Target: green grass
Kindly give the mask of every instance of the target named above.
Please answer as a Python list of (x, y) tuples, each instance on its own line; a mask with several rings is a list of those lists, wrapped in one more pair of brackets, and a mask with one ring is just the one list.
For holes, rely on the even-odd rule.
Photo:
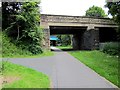
[(10, 43), (10, 38), (8, 37), (7, 36), (4, 32), (1, 33), (0, 31), (0, 36), (2, 36), (2, 54), (1, 52), (0, 57), (7, 58), (34, 58), (38, 57), (49, 56), (53, 55), (53, 53), (49, 51), (45, 51), (41, 54), (35, 55), (30, 52), (31, 51), (25, 50), (20, 47), (15, 46), (15, 43), (14, 45), (11, 41)]
[(3, 56), (3, 58), (38, 58), (42, 57), (53, 56), (54, 54), (54, 53), (48, 50), (45, 51), (41, 54), (33, 55), (25, 54), (21, 55), (23, 54), (19, 55), (20, 54), (16, 55), (6, 56)]
[(62, 49), (72, 49), (72, 46), (70, 45), (68, 46), (56, 46), (57, 48)]
[(120, 63), (120, 60), (119, 62), (118, 57), (111, 56), (102, 52), (98, 51), (94, 50), (96, 51), (77, 51), (69, 52), (70, 54), (86, 65), (92, 69), (96, 72), (110, 81), (114, 84), (118, 86), (119, 88), (120, 86), (120, 84), (118, 80), (120, 80), (117, 78), (120, 78), (120, 76), (118, 72), (118, 63)]
[(3, 88), (50, 88), (50, 81), (48, 77), (47, 75), (46, 77), (46, 75), (42, 73), (26, 67), (15, 64), (9, 62), (5, 62), (4, 60), (3, 65), (3, 76), (9, 78), (11, 80), (15, 78), (15, 77), (18, 79), (14, 79), (16, 80), (10, 82), (6, 80), (8, 82), (6, 83), (3, 84)]

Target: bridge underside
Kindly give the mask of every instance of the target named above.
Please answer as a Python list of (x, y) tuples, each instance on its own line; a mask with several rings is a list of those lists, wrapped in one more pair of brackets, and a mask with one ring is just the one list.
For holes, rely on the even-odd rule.
[(73, 35), (72, 40), (72, 45), (74, 50), (91, 50), (98, 49), (99, 47), (99, 43), (104, 42), (115, 41), (116, 39), (116, 33), (115, 28), (111, 28), (105, 27), (104, 28), (100, 27), (95, 27), (95, 29), (92, 29), (88, 30), (87, 27), (75, 26), (49, 26), (50, 31), (50, 35), (65, 34), (71, 34)]
[(81, 32), (86, 30), (88, 28), (86, 27), (80, 27), (76, 26), (78, 27), (74, 26), (50, 26), (50, 33), (51, 35), (56, 34), (74, 34), (81, 33)]
[(102, 42), (100, 43), (105, 42), (112, 42), (117, 41), (117, 33), (115, 29), (117, 28), (111, 28), (105, 27), (107, 28), (99, 27), (99, 42)]

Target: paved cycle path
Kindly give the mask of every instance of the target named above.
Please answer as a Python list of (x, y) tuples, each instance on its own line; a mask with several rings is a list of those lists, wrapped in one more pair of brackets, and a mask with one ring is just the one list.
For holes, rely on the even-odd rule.
[(52, 88), (115, 88), (115, 86), (100, 76), (92, 70), (79, 61), (75, 58), (66, 52), (60, 50), (56, 48), (53, 47), (51, 48), (55, 50), (55, 55), (53, 56), (38, 58), (15, 58), (7, 59), (10, 61), (16, 64), (18, 64), (32, 68), (36, 70), (44, 73), (48, 75), (50, 78), (52, 82)]

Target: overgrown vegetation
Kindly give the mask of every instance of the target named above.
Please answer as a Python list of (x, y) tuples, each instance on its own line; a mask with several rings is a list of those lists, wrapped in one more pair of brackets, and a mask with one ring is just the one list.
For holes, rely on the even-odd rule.
[(100, 51), (104, 51), (102, 52), (106, 53), (110, 55), (117, 56), (119, 57), (120, 55), (120, 51), (119, 53), (120, 49), (120, 43), (116, 43), (110, 42), (108, 43), (104, 43), (104, 46), (102, 50)]
[(119, 79), (120, 77), (118, 70), (119, 70), (119, 66), (120, 60), (118, 60), (118, 57), (111, 56), (102, 52), (98, 51), (75, 51), (73, 52), (69, 52), (70, 54), (86, 65), (102, 76), (104, 77), (119, 87), (120, 87)]
[(26, 67), (18, 65), (5, 61), (3, 63), (3, 71), (4, 81), (3, 88), (50, 88), (50, 81), (48, 77), (47, 75), (46, 77), (46, 75), (42, 73)]
[(32, 55), (32, 53), (30, 51), (26, 50), (24, 50), (20, 47), (15, 46), (14, 44), (10, 42), (12, 40), (3, 32), (1, 33), (2, 37), (2, 57), (10, 57), (22, 55)]
[[(10, 38), (12, 43), (19, 47), (20, 47), (25, 50), (27, 50), (33, 54), (39, 54), (43, 52), (41, 45), (42, 47), (42, 37), (43, 39), (42, 30), (40, 27), (40, 14), (39, 5), (38, 7), (39, 2), (2, 2), (2, 14), (3, 18), (2, 21), (3, 25), (3, 29), (8, 37)], [(11, 51), (10, 53), (12, 53)]]
[(119, 27), (117, 31), (118, 31), (118, 39), (120, 42), (120, 1), (115, 1), (117, 2), (107, 2), (105, 6), (109, 9), (108, 13), (112, 15), (114, 20), (118, 25)]
[(2, 32), (1, 34), (0, 32), (0, 36), (2, 36), (2, 57), (6, 57), (19, 58), (17, 57), (21, 58), (19, 57), (26, 58), (32, 58), (33, 56), (33, 58), (45, 56), (49, 56), (53, 55), (53, 53), (49, 51), (45, 51), (41, 54), (39, 54), (35, 55), (28, 50), (27, 49), (23, 49), (23, 48), (19, 46), (19, 47), (12, 43), (10, 38), (4, 33), (6, 32)]

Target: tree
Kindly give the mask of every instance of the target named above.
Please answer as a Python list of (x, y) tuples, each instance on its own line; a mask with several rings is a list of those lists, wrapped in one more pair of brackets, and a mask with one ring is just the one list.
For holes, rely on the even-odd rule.
[(120, 1), (118, 2), (106, 2), (108, 3), (104, 6), (108, 7), (109, 11), (107, 12), (112, 15), (115, 22), (117, 22), (118, 26), (119, 26), (118, 31), (118, 38), (120, 41)]
[[(1, 22), (2, 20), (2, 11), (0, 6), (0, 20)], [(0, 22), (0, 30), (1, 32), (2, 23)]]
[[(17, 46), (21, 46), (21, 47), (30, 51), (34, 54), (37, 54), (42, 52), (41, 45), (42, 45), (41, 40), (42, 42), (42, 30), (40, 28), (40, 11), (38, 6), (39, 2), (23, 2), (19, 3), (13, 2), (6, 2), (4, 3), (3, 4), (3, 17), (4, 17), (3, 21), (4, 23), (6, 22), (7, 24), (4, 28), (7, 33), (9, 36), (10, 37), (11, 37), (13, 41)], [(10, 21), (7, 23), (5, 20), (5, 19), (9, 19), (6, 21)]]
[(120, 23), (120, 1), (118, 2), (106, 2), (108, 3), (104, 6), (108, 7), (109, 11), (107, 12), (112, 15), (114, 19), (117, 23)]
[(86, 16), (95, 17), (106, 17), (107, 16), (104, 11), (101, 7), (95, 6), (93, 4), (93, 6), (89, 8), (86, 12)]
[(2, 28), (3, 30), (10, 26), (10, 23), (14, 22), (15, 19), (11, 16), (13, 15), (17, 15), (19, 10), (20, 10), (21, 3), (19, 2), (2, 2)]

